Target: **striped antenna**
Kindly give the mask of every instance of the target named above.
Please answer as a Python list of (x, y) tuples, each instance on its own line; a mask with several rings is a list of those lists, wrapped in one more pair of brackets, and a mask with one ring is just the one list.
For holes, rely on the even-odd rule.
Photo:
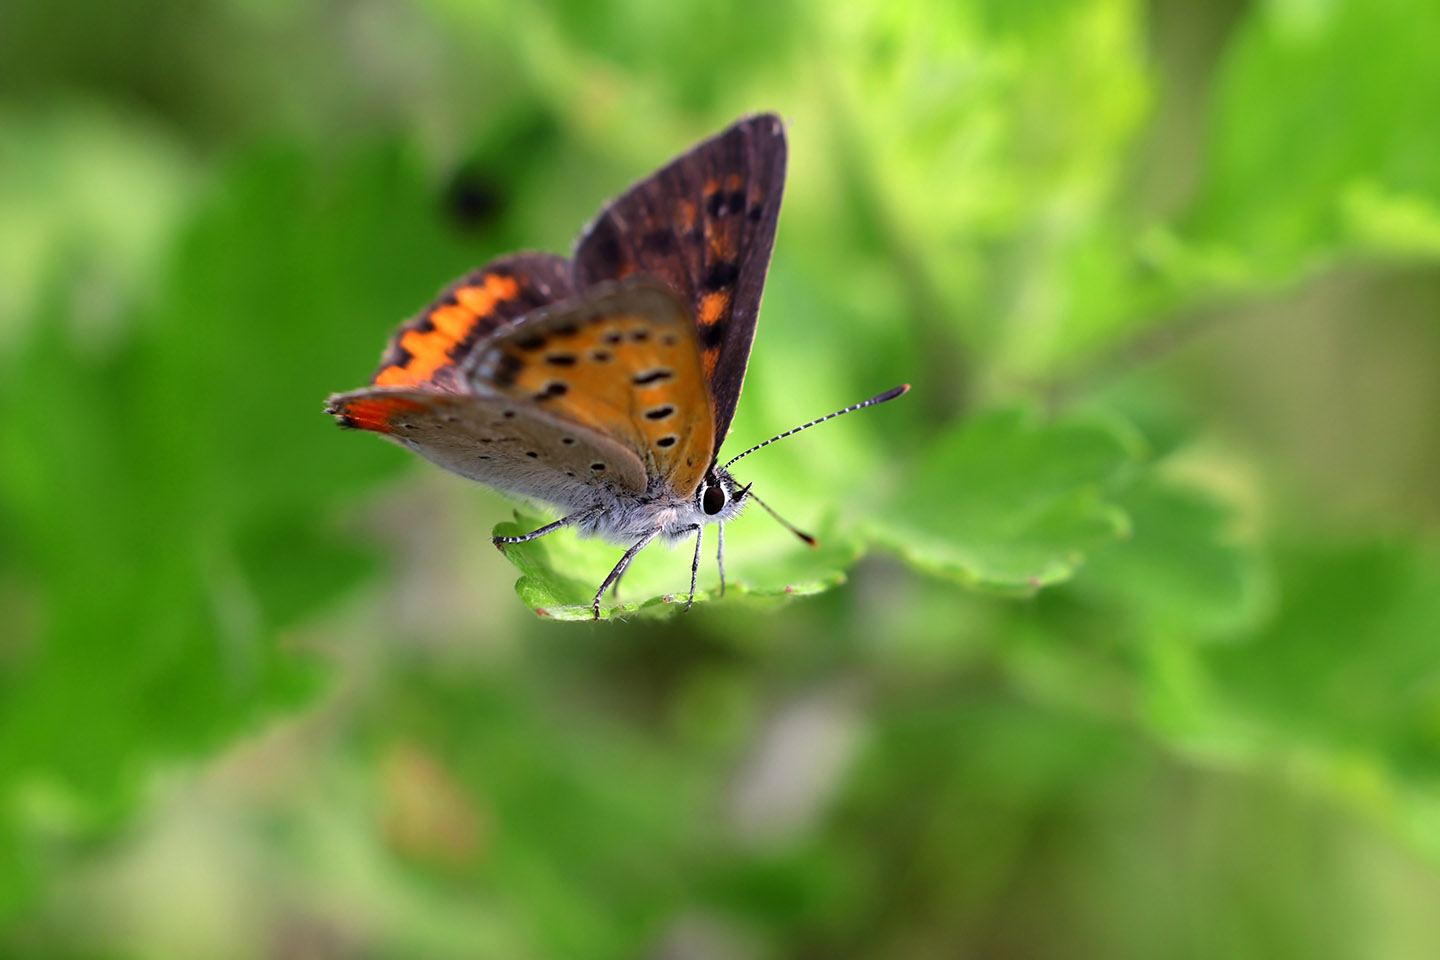
[(768, 445), (836, 417), (897, 398), (910, 390), (910, 384), (902, 384), (879, 395), (814, 420), (782, 433), (750, 448), (728, 461), (722, 468), (726, 470), (740, 459)]

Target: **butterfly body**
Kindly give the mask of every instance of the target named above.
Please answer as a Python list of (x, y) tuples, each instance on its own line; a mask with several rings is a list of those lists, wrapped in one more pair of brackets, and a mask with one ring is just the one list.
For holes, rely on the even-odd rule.
[(784, 186), (786, 142), (779, 118), (760, 114), (742, 120), (676, 159), (605, 207), (581, 234), (571, 259), (542, 252), (504, 256), (458, 279), (395, 334), (369, 387), (330, 397), (326, 408), (343, 426), (376, 432), (446, 469), (520, 498), (554, 506), (562, 518), (522, 537), (495, 537), (498, 546), (532, 539), (563, 527), (629, 547), (598, 591), (591, 606), (598, 619), (601, 597), (641, 549), (656, 540), (696, 539), (690, 591), (693, 598), (704, 526), (723, 524), (738, 517), (750, 496), (717, 461), (743, 385)]

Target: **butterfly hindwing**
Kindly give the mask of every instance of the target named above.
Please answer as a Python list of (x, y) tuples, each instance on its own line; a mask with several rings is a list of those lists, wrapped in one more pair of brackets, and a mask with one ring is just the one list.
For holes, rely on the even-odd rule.
[(584, 299), (543, 309), (480, 345), (466, 363), (465, 374), (476, 393), (492, 392), (515, 401), (532, 404), (548, 414), (612, 438), (634, 452), (650, 476), (664, 479), (673, 494), (690, 497), (712, 462), (714, 426), (697, 337), (688, 304), (667, 285), (646, 276), (628, 280), (601, 285), (586, 292)]
[(635, 496), (646, 491), (647, 477), (640, 459), (622, 444), (591, 429), (562, 419), (530, 403), (503, 396), (437, 392), (423, 388), (369, 388), (331, 397), (327, 409), (345, 426), (377, 432), (448, 470), (505, 491), (578, 510), (599, 505), (606, 492)]
[(499, 258), (453, 282), (427, 307), (397, 330), (371, 383), (378, 387), (412, 387), (424, 384), (434, 390), (453, 392), (460, 388), (456, 375), (459, 363), (479, 341), (542, 305), (572, 296), (570, 263), (562, 257), (541, 253), (523, 253)]
[(732, 420), (744, 378), (775, 235), (785, 175), (786, 145), (783, 125), (777, 116), (768, 114), (749, 117), (678, 158), (607, 206), (583, 233), (576, 247), (574, 273), (577, 290), (599, 281), (644, 273), (661, 277), (690, 303), (714, 416), (712, 457), (718, 451)]

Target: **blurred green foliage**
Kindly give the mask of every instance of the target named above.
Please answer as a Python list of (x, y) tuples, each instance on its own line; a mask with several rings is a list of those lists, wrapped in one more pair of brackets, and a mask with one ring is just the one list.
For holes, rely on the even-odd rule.
[[(1440, 201), (1440, 7), (1423, 0), (1073, 0), (706, 4), (423, 2), (10, 3), (0, 13), (0, 954), (78, 958), (1232, 956), (1413, 958), (1440, 942)], [(560, 535), (497, 554), (491, 527), (539, 520), (390, 446), (336, 430), (320, 412), (325, 394), (362, 384), (392, 327), (462, 270), (514, 248), (563, 249), (601, 202), (701, 137), (752, 110), (778, 110), (790, 123), (791, 172), (757, 343), (732, 442), (738, 448), (904, 380), (906, 399), (814, 429), (745, 460), (742, 478), (823, 543), (812, 553), (758, 511), (726, 530), (732, 595), (717, 600), (710, 547), (695, 611), (673, 616), (688, 583), (689, 551), (647, 550), (621, 588), (621, 623), (567, 625), (619, 551)]]

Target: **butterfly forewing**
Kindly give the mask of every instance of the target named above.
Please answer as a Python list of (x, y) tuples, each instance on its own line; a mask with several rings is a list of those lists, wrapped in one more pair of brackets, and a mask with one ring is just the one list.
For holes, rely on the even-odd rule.
[(431, 304), (397, 330), (371, 383), (380, 387), (412, 387), (424, 384), (434, 390), (453, 392), (461, 388), (457, 374), (459, 363), (482, 339), (541, 306), (572, 295), (570, 262), (552, 254), (525, 253), (499, 258), (450, 284)]
[(646, 472), (639, 458), (625, 446), (592, 429), (562, 419), (530, 403), (516, 401), (508, 397), (434, 392), (427, 389), (371, 388), (331, 397), (328, 409), (343, 425), (377, 432), (446, 469), (511, 493), (575, 509), (597, 506), (609, 494), (641, 495), (646, 489)]
[(466, 364), (466, 374), (476, 393), (492, 392), (614, 439), (634, 452), (650, 476), (664, 479), (674, 494), (691, 496), (711, 462), (714, 426), (696, 336), (688, 305), (667, 286), (647, 277), (638, 277), (590, 290), (582, 300), (542, 310), (480, 345)]
[(714, 416), (712, 457), (724, 439), (738, 402), (754, 334), (762, 290), (773, 245), (785, 175), (786, 145), (782, 121), (769, 114), (747, 118), (688, 152), (608, 205), (584, 232), (575, 250), (575, 283), (581, 291), (594, 282), (644, 273), (661, 277), (690, 303)]

